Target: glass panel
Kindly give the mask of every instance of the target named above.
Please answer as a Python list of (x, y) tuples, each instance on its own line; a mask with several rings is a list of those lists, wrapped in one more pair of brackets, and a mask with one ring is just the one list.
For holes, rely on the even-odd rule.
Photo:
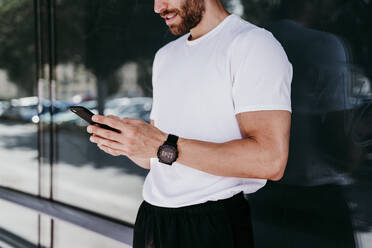
[[(96, 113), (112, 114), (121, 117), (139, 118), (149, 122), (149, 115), (152, 103), (152, 86), (151, 81), (152, 61), (156, 51), (168, 40), (172, 38), (161, 21), (152, 11), (152, 1), (112, 1), (108, 2), (96, 1), (81, 1), (63, 0), (57, 2), (56, 9), (57, 51), (58, 57), (56, 91), (57, 102), (82, 105)], [(89, 135), (85, 132), (86, 123), (69, 111), (61, 111), (55, 114), (54, 119), (58, 129), (58, 163), (55, 168), (54, 179), (54, 193), (55, 199), (108, 215), (126, 221), (133, 223), (142, 197), (141, 193), (143, 181), (147, 171), (138, 167), (126, 157), (112, 157), (99, 150), (95, 145), (89, 142)]]
[[(0, 201), (0, 247), (34, 247), (36, 248), (39, 240), (38, 228), (39, 226), (38, 214), (30, 210), (8, 202), (1, 200)], [(48, 227), (46, 230), (49, 231)]]
[[(290, 156), (284, 178), (278, 182), (271, 182), (257, 193), (250, 195), (257, 247), (269, 247), (280, 242), (283, 246), (304, 247), (367, 247), (371, 236), (371, 181), (371, 89), (370, 80), (372, 72), (370, 63), (372, 38), (369, 29), (371, 25), (371, 1), (332, 0), (328, 1), (264, 0), (224, 1), (230, 10), (247, 20), (266, 28), (280, 41), (293, 65), (294, 73), (292, 88), (292, 122)], [(57, 2), (58, 63), (57, 70), (56, 95), (58, 103), (80, 104), (100, 113), (148, 119), (149, 108), (144, 106), (152, 99), (139, 97), (151, 97), (151, 65), (156, 50), (173, 38), (166, 27), (153, 11), (152, 1), (82, 1), (62, 0)], [(111, 157), (104, 154), (88, 141), (84, 123), (67, 111), (61, 111), (54, 119), (58, 129), (58, 163), (55, 173), (55, 196), (58, 200), (100, 212), (133, 223), (138, 206), (141, 201), (141, 188), (146, 171), (140, 169), (125, 157)]]
[(306, 0), (256, 1), (242, 1), (245, 18), (270, 30), (283, 46), (293, 66), (292, 99), (292, 119), (291, 140), (289, 160), (284, 177), (278, 182), (271, 182), (255, 194), (250, 195), (257, 247), (270, 247), (279, 243), (284, 247), (370, 247), (372, 221), (370, 196), (372, 192), (371, 177), (371, 135), (372, 131), (371, 112), (372, 93), (371, 88), (372, 69), (370, 59), (372, 52), (372, 34), (366, 31), (371, 24), (370, 14), (372, 5), (370, 1), (349, 1), (345, 0), (319, 1)]
[(53, 247), (58, 248), (63, 248), (67, 247), (72, 248), (91, 247), (120, 248), (130, 248), (131, 246), (121, 243), (98, 234), (79, 227), (74, 225), (72, 225), (62, 221), (54, 220), (54, 243)]
[(120, 248), (129, 248), (130, 246), (108, 238), (98, 234), (58, 220), (53, 220), (53, 234), (51, 230), (52, 223), (50, 217), (38, 214), (38, 213), (23, 207), (1, 200), (0, 201), (0, 248), (14, 248), (25, 247), (29, 248), (44, 247), (59, 247), (63, 248), (68, 247), (74, 248), (89, 247), (103, 247), (107, 248), (111, 247)]
[(15, 188), (35, 194), (38, 192), (38, 165), (37, 136), (37, 107), (38, 103), (37, 92), (35, 85), (35, 62), (34, 39), (34, 14), (33, 1), (23, 0), (17, 1), (5, 0), (0, 2), (0, 161), (0, 185)]

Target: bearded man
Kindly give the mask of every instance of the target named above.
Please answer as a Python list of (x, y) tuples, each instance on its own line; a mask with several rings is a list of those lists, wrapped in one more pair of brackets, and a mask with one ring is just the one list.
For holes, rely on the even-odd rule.
[(269, 32), (227, 12), (219, 0), (155, 0), (154, 9), (165, 21), (172, 33), (182, 36), (163, 47), (156, 53), (153, 65), (153, 105), (150, 117), (151, 125), (141, 120), (95, 115), (92, 120), (121, 130), (120, 134), (94, 126), (88, 126), (88, 132), (92, 134), (90, 140), (98, 144), (99, 148), (114, 156), (125, 155), (142, 167), (150, 170), (144, 183), (143, 194), (144, 200), (139, 209), (134, 228), (133, 248), (176, 248), (219, 247), (223, 248), (254, 247), (249, 204), (243, 194), (250, 194), (264, 186), (267, 180), (279, 180), (283, 175), (287, 163), (291, 115), (290, 91), (292, 76), (292, 67), (282, 47)]

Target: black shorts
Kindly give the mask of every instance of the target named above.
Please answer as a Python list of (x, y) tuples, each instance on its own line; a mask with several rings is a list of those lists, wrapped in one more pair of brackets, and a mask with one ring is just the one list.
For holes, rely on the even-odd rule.
[(177, 208), (167, 208), (155, 206), (143, 201), (138, 212), (135, 224), (134, 233), (133, 248), (215, 248), (249, 248), (253, 247), (253, 236), (249, 204), (242, 192), (230, 198), (216, 201), (209, 201), (205, 203)]

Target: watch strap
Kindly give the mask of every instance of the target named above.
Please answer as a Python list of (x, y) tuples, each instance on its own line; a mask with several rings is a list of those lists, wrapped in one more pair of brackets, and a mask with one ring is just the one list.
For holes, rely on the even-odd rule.
[(179, 137), (175, 135), (171, 134), (169, 134), (167, 139), (164, 144), (166, 144), (171, 145), (177, 147), (177, 142)]

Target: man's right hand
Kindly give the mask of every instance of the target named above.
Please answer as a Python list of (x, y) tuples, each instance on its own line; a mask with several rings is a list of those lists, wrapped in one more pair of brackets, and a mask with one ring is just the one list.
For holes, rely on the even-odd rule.
[[(136, 164), (141, 167), (145, 169), (150, 169), (150, 160), (148, 159), (138, 158), (134, 157), (130, 157), (128, 156), (129, 160), (130, 159)], [(107, 117), (118, 120), (120, 120), (120, 117), (112, 115), (108, 115)], [(154, 125), (154, 121), (152, 120), (151, 120), (151, 125), (155, 126)]]

